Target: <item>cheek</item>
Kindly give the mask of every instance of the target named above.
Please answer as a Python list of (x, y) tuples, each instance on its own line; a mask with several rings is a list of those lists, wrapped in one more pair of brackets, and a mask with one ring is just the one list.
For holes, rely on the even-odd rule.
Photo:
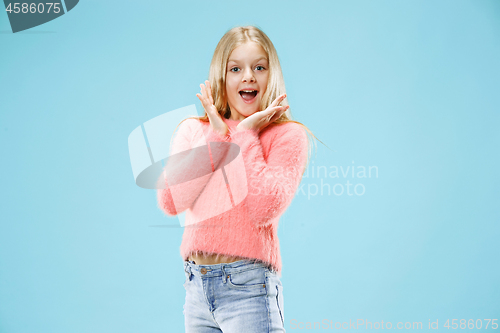
[(266, 90), (269, 78), (269, 75), (263, 75), (259, 78), (261, 88), (261, 92), (262, 90), (263, 94)]
[(237, 96), (234, 89), (233, 89), (229, 87), (227, 90), (226, 89), (228, 99), (233, 100), (235, 100)]
[(233, 80), (227, 80), (226, 83), (226, 90), (229, 94), (233, 94), (237, 92), (237, 85), (234, 84)]
[(226, 91), (227, 101), (230, 103), (234, 103), (236, 102), (239, 95), (239, 94), (236, 93), (236, 88), (234, 87), (230, 84), (226, 84)]

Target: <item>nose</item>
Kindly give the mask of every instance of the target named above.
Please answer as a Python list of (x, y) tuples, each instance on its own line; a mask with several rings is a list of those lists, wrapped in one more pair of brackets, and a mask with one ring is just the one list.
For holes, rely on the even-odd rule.
[(245, 82), (254, 82), (255, 80), (255, 78), (251, 69), (246, 69), (244, 72), (242, 81)]

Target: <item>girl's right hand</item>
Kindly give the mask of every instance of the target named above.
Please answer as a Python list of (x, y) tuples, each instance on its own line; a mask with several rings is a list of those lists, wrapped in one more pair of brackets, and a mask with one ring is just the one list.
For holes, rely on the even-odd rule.
[(222, 119), (220, 115), (214, 105), (214, 102), (212, 96), (210, 82), (206, 79), (205, 84), (200, 84), (201, 92), (201, 96), (198, 92), (196, 95), (200, 100), (208, 116), (211, 125), (213, 130), (218, 133), (222, 136), (225, 136), (229, 131), (228, 127)]

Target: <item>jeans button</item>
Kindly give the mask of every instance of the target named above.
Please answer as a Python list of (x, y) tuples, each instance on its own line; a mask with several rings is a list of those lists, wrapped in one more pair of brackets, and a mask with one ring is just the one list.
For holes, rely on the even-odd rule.
[(201, 268), (201, 272), (202, 274), (206, 274), (207, 272), (206, 268), (202, 267), (204, 268)]

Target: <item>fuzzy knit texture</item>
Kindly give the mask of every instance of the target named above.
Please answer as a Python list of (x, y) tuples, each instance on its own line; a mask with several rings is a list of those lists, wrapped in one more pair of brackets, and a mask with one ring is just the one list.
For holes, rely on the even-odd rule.
[[(213, 131), (210, 123), (188, 118), (179, 126), (170, 149), (170, 156), (183, 152), (175, 158), (175, 163), (167, 163), (159, 180), (164, 185), (157, 190), (158, 207), (171, 217), (186, 211), (185, 226), (180, 251), (182, 259), (186, 261), (191, 253), (237, 256), (258, 260), (270, 264), (281, 277), (282, 264), (277, 230), (280, 218), (292, 201), (306, 166), (308, 141), (306, 131), (298, 123), (270, 124), (261, 131), (249, 130), (237, 131), (236, 127), (241, 121), (223, 118), (229, 129), (228, 135), (223, 136)], [(223, 142), (236, 144), (238, 158), (234, 159), (233, 149), (233, 170), (223, 162), (230, 145)], [(240, 202), (234, 202), (239, 193), (245, 194)]]

